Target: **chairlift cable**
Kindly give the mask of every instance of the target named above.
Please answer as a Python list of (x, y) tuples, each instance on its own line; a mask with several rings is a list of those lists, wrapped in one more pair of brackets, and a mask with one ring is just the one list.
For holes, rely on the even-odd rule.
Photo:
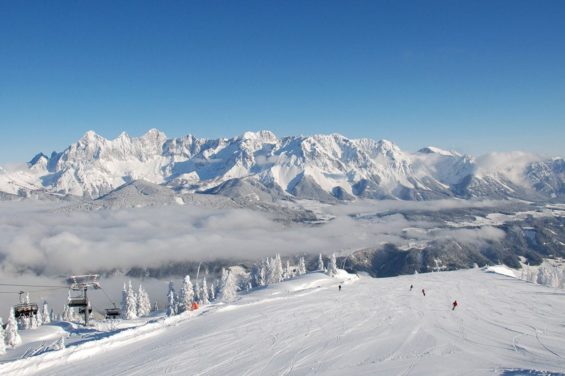
[(101, 286), (100, 290), (102, 290), (102, 291), (110, 303), (115, 307), (116, 307), (116, 306), (115, 302), (113, 302), (104, 289)]
[(0, 283), (0, 286), (4, 286), (23, 287), (36, 287), (55, 288), (63, 288), (68, 289), (68, 286), (56, 285), (58, 286), (48, 285), (44, 285), (24, 284), (14, 284), (4, 283)]

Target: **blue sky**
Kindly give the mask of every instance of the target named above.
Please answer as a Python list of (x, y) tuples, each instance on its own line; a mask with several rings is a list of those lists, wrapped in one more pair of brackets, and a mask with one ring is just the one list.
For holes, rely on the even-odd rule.
[(270, 129), (280, 136), (338, 132), (350, 137), (388, 138), (409, 151), (429, 144), (475, 154), (491, 151), (524, 150), (550, 155), (565, 155), (565, 1), (401, 1), (107, 1), (72, 1), (5, 1), (0, 4), (0, 164), (28, 160), (38, 151), (62, 150), (90, 129), (110, 139), (124, 131), (137, 136), (156, 126), (171, 137), (191, 133), (201, 137), (234, 136), (246, 130)]

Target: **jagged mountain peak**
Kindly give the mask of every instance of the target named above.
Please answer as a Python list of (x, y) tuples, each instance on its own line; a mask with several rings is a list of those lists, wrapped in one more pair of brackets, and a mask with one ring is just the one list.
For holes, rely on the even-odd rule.
[(548, 160), (530, 158), (527, 153), (495, 154), (477, 158), (430, 146), (421, 149), (415, 153), (404, 152), (395, 143), (384, 139), (376, 141), (368, 138), (351, 139), (339, 134), (278, 137), (269, 130), (249, 131), (233, 138), (204, 139), (190, 135), (168, 139), (165, 134), (157, 129), (151, 129), (140, 137), (132, 137), (124, 132), (110, 141), (91, 130), (61, 153), (54, 153), (49, 157), (39, 154), (33, 158), (24, 170), (0, 170), (0, 191), (16, 194), (25, 189), (41, 189), (49, 192), (100, 197), (131, 181), (143, 180), (177, 190), (216, 192), (211, 189), (231, 180), (253, 178), (269, 189), (292, 196), (332, 202), (331, 197), (352, 199), (356, 197), (406, 199), (429, 199), (447, 197), (506, 197), (535, 198), (546, 197), (557, 198), (565, 196), (562, 159)]
[(267, 143), (275, 143), (279, 141), (278, 137), (272, 132), (268, 130), (261, 130), (256, 132), (252, 131), (247, 131), (245, 132), (241, 135), (241, 139), (246, 140), (250, 140), (259, 141)]
[(445, 150), (437, 147), (432, 146), (428, 146), (418, 150), (418, 153), (425, 154), (433, 154), (443, 156), (454, 157), (458, 157), (462, 155), (458, 152)]

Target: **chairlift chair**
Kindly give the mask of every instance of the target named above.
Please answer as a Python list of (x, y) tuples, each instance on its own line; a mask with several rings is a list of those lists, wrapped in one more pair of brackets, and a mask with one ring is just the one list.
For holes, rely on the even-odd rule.
[(119, 308), (113, 307), (114, 308), (109, 308), (105, 309), (106, 315), (106, 319), (116, 319), (120, 317), (121, 316), (121, 312)]
[(20, 299), (20, 303), (14, 306), (14, 315), (16, 319), (23, 317), (29, 317), (33, 315), (37, 315), (39, 308), (37, 304), (26, 301), (23, 297), (24, 291), (19, 291)]

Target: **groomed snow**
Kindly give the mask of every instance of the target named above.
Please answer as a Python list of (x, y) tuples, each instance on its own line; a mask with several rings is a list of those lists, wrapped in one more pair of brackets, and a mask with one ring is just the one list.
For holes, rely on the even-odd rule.
[[(179, 316), (167, 319), (157, 319), (133, 329), (110, 333), (105, 337), (60, 350), (0, 365), (1, 375), (278, 375), (540, 375), (565, 373), (565, 295), (563, 291), (536, 285), (497, 274), (475, 270), (435, 273), (383, 279), (360, 277), (345, 281), (341, 292), (336, 288), (346, 275), (332, 279), (320, 273), (314, 273), (244, 295), (233, 305), (214, 304), (194, 315)], [(460, 306), (453, 312), (450, 305), (455, 298)]]

